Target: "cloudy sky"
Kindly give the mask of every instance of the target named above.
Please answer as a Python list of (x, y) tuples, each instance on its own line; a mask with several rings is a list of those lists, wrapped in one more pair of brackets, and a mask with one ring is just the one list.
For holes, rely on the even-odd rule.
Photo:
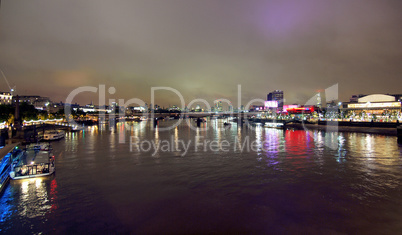
[[(16, 86), (18, 94), (50, 96), (54, 101), (64, 101), (71, 91), (81, 86), (97, 86), (116, 87), (116, 93), (108, 98), (139, 98), (149, 103), (151, 95), (151, 87), (165, 86), (177, 89), (184, 97), (186, 104), (197, 97), (210, 101), (220, 98), (225, 98), (237, 103), (237, 84), (242, 85), (242, 103), (255, 98), (265, 99), (268, 92), (279, 88), (285, 92), (286, 103), (304, 103), (318, 91), (338, 83), (340, 100), (347, 101), (352, 94), (365, 93), (402, 93), (401, 79), (402, 69), (402, 0), (318, 0), (296, 1), (277, 0), (108, 0), (2, 0), (0, 14), (0, 67), (12, 86)], [(157, 103), (166, 106), (178, 103), (178, 99), (173, 93), (161, 92), (157, 94)], [(83, 93), (74, 100), (80, 103), (97, 102), (97, 94)], [(0, 84), (0, 91), (10, 90), (2, 77)]]

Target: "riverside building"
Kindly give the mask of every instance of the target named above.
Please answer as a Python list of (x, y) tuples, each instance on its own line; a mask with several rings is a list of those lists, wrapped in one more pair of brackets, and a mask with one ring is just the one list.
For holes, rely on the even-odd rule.
[(395, 96), (391, 95), (377, 94), (363, 96), (357, 99), (357, 102), (344, 103), (343, 108), (340, 110), (344, 113), (344, 117), (354, 119), (380, 121), (395, 121), (401, 118), (401, 107), (402, 109), (401, 101), (398, 101)]

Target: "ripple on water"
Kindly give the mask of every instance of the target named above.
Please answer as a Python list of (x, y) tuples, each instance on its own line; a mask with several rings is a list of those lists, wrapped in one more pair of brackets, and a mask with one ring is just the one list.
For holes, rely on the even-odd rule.
[[(85, 132), (76, 134), (53, 144), (56, 156), (57, 172), (55, 176), (38, 180), (12, 181), (0, 199), (1, 233), (50, 233), (56, 231), (62, 233), (106, 233), (110, 232), (133, 233), (222, 233), (227, 232), (258, 233), (289, 233), (303, 231), (307, 233), (383, 233), (396, 233), (401, 231), (402, 199), (401, 147), (396, 144), (396, 138), (369, 134), (295, 130), (279, 130), (260, 127), (254, 130), (246, 127), (238, 128), (234, 123), (230, 129), (219, 130), (215, 127), (223, 126), (223, 122), (216, 120), (205, 123), (211, 128), (206, 131), (195, 131), (183, 124), (170, 131), (153, 130), (146, 124), (131, 123), (128, 129), (117, 123), (117, 128), (110, 130), (105, 126), (88, 128)], [(182, 152), (130, 152), (129, 136), (135, 136), (140, 140), (149, 141), (180, 140), (190, 143), (187, 154), (181, 156)], [(197, 137), (210, 141), (229, 141), (229, 151), (221, 151), (196, 149), (195, 141)], [(256, 145), (256, 151), (238, 148), (245, 140)], [(118, 142), (125, 130), (126, 140), (124, 144)]]

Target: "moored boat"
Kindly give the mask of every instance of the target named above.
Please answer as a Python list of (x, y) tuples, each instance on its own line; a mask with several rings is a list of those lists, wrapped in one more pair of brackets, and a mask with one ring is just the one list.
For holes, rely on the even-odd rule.
[(79, 132), (85, 129), (83, 128), (85, 127), (79, 126), (74, 126), (71, 130), (71, 132)]
[(43, 136), (43, 140), (57, 140), (61, 139), (65, 137), (65, 132), (61, 130), (49, 130), (45, 131), (45, 132)]
[(51, 147), (49, 143), (33, 143), (31, 144), (26, 146), (27, 151), (28, 150), (47, 151), (51, 150)]
[(55, 159), (50, 151), (26, 150), (23, 155), (15, 159), (11, 165), (10, 178), (14, 180), (31, 178), (38, 177), (47, 176), (53, 174), (55, 171)]
[(265, 122), (264, 126), (266, 127), (273, 128), (281, 129), (284, 128), (284, 123), (280, 122)]

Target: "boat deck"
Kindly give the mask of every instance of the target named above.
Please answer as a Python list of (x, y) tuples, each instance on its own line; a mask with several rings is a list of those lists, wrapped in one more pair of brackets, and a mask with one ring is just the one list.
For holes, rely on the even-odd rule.
[(18, 179), (35, 177), (47, 175), (54, 173), (54, 158), (50, 155), (48, 151), (41, 151), (27, 150), (24, 155), (20, 157), (18, 163), (15, 165), (12, 177), (14, 179)]
[(50, 158), (48, 151), (41, 151), (27, 150), (25, 154), (24, 155), (20, 157), (20, 162), (19, 160), (18, 166), (33, 164), (49, 163), (49, 156)]

